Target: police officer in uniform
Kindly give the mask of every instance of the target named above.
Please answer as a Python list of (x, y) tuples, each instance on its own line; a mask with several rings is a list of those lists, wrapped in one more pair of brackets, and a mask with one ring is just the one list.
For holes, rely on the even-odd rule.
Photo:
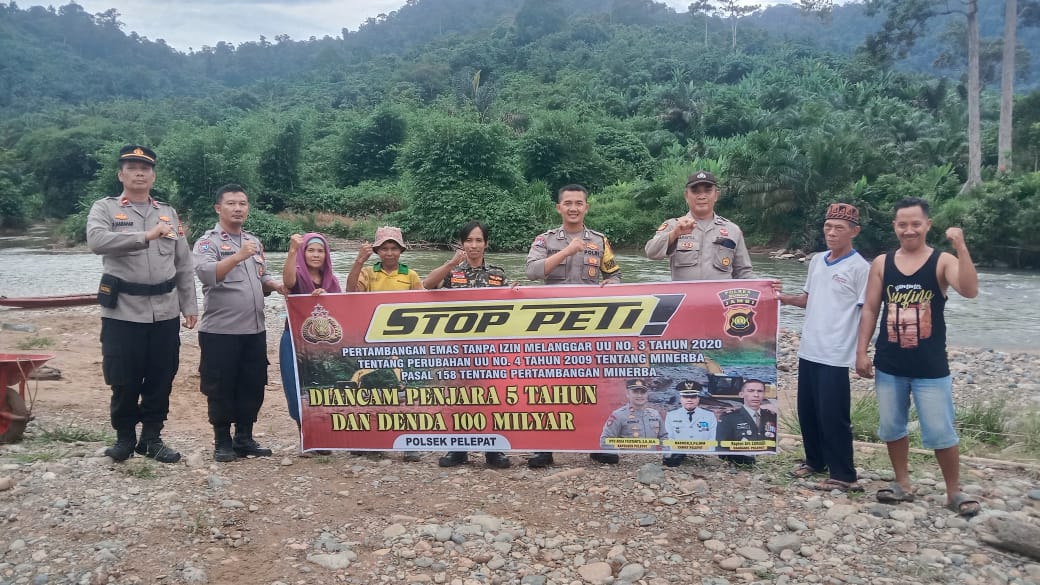
[(740, 393), (743, 403), (742, 407), (721, 417), (716, 435), (719, 442), (719, 450), (728, 450), (730, 447), (723, 447), (722, 442), (727, 441), (748, 441), (777, 440), (777, 415), (771, 411), (761, 408), (764, 399), (765, 385), (763, 381), (755, 379), (744, 380)]
[[(621, 282), (621, 272), (606, 236), (585, 226), (584, 218), (588, 210), (588, 193), (586, 188), (576, 183), (561, 187), (557, 193), (556, 209), (563, 220), (562, 226), (547, 231), (536, 237), (530, 248), (526, 263), (526, 277), (532, 280), (543, 280), (546, 285), (603, 285)], [(527, 462), (529, 468), (545, 467), (553, 463), (552, 452), (539, 452)], [(589, 455), (593, 460), (603, 463), (617, 463), (617, 456), (610, 457), (595, 453)]]
[[(670, 439), (675, 440), (706, 441), (715, 441), (716, 437), (717, 419), (711, 411), (699, 407), (700, 399), (709, 395), (697, 381), (680, 381), (676, 387), (679, 393), (681, 407), (668, 412), (666, 416), (666, 428)], [(664, 465), (675, 468), (687, 457), (682, 453), (666, 455), (663, 460)]]
[[(661, 414), (654, 408), (648, 406), (648, 397), (649, 389), (643, 379), (631, 379), (626, 381), (626, 391), (629, 403), (611, 413), (604, 425), (600, 440), (601, 447), (605, 449), (617, 449), (605, 441), (609, 438), (655, 438), (662, 442), (668, 438), (667, 428)], [(606, 463), (616, 463), (620, 460), (617, 454), (599, 454), (598, 461)]]
[[(660, 226), (655, 234), (645, 245), (645, 253), (652, 261), (668, 258), (672, 281), (744, 279), (755, 278), (742, 232), (737, 225), (715, 213), (715, 205), (720, 194), (716, 178), (711, 172), (700, 170), (688, 176), (684, 197), (691, 212), (681, 217), (669, 219)], [(729, 455), (722, 458), (738, 464), (754, 464), (754, 457)], [(772, 285), (778, 295), (783, 288), (778, 280)]]
[[(160, 434), (168, 414), (172, 383), (179, 366), (179, 315), (184, 315), (184, 327), (195, 327), (198, 312), (189, 245), (176, 211), (170, 205), (151, 199), (150, 190), (155, 180), (156, 153), (146, 147), (131, 145), (120, 149), (118, 177), (124, 188), (120, 195), (99, 200), (92, 205), (87, 222), (87, 242), (92, 252), (103, 256), (104, 273), (99, 291), (102, 316), (101, 337), (104, 376), (112, 391), (110, 410), (111, 423), (117, 434), (116, 442), (104, 452), (115, 461), (125, 461), (135, 452), (165, 463), (178, 462), (180, 454), (163, 443)], [(138, 421), (142, 427), (139, 442), (136, 431)]]
[[(462, 226), (457, 235), (460, 245), (453, 257), (447, 262), (430, 272), (423, 282), (423, 287), (427, 289), (444, 288), (466, 288), (505, 287), (511, 285), (503, 269), (497, 266), (486, 264), (484, 256), (489, 242), (489, 232), (486, 225), (478, 221), (470, 221)], [(456, 451), (439, 458), (438, 465), (442, 467), (452, 467), (468, 462), (468, 454), (464, 451)], [(487, 451), (485, 455), (487, 465), (492, 468), (503, 469), (511, 466), (511, 462), (503, 453)]]
[[(284, 287), (269, 274), (262, 244), (254, 235), (242, 229), (249, 212), (248, 197), (240, 185), (228, 184), (217, 190), (215, 207), (219, 221), (195, 243), (195, 271), (203, 286), (204, 310), (200, 326), (199, 343), (201, 352), (200, 373), (200, 390), (207, 397), (209, 421), (214, 429), (214, 459), (219, 462), (228, 462), (244, 456), (271, 456), (271, 450), (260, 446), (253, 438), (253, 427), (263, 402), (268, 367), (264, 313), (264, 297), (273, 290), (286, 295)], [(235, 427), (233, 439), (231, 433), (232, 423)]]
[(686, 216), (669, 219), (661, 225), (656, 234), (645, 244), (645, 252), (651, 260), (669, 258), (672, 281), (739, 279), (754, 278), (751, 263), (742, 232), (736, 224), (716, 214), (714, 208), (720, 194), (714, 174), (706, 171), (699, 171), (689, 175), (685, 191), (685, 198), (690, 210)]

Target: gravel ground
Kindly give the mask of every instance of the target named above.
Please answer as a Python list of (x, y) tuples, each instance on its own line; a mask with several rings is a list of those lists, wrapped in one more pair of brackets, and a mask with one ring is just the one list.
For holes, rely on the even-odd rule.
[[(97, 317), (88, 308), (78, 312), (42, 312), (21, 320), (37, 327), (36, 333), (0, 331), (0, 348), (31, 335), (52, 335), (64, 381), (42, 383), (26, 442), (0, 447), (0, 584), (210, 583), (301, 584), (443, 583), (455, 585), (700, 584), (753, 583), (1040, 584), (1040, 563), (985, 545), (995, 521), (1013, 519), (1040, 528), (1040, 466), (965, 459), (962, 474), (965, 491), (982, 499), (983, 513), (966, 520), (944, 509), (945, 491), (932, 456), (912, 456), (916, 502), (893, 505), (878, 504), (872, 494), (892, 478), (882, 449), (856, 451), (865, 494), (816, 491), (812, 483), (787, 477), (799, 450), (797, 439), (784, 438), (780, 455), (762, 458), (752, 470), (736, 470), (711, 457), (691, 458), (679, 468), (663, 468), (655, 456), (627, 455), (618, 466), (601, 466), (578, 454), (561, 454), (552, 469), (531, 471), (522, 464), (527, 454), (512, 454), (513, 469), (488, 470), (476, 454), (462, 467), (441, 470), (430, 453), (419, 463), (403, 463), (398, 455), (297, 458), (295, 436), (278, 386), (271, 385), (259, 428), (261, 441), (275, 449), (275, 457), (214, 464), (194, 368), (198, 351), (187, 335), (166, 439), (186, 455), (180, 464), (164, 465), (138, 457), (117, 465), (103, 455), (104, 440), (58, 443), (43, 435), (54, 426), (107, 430), (107, 391), (98, 380)], [(1005, 399), (1017, 413), (1040, 411), (1040, 364), (1035, 355), (982, 350), (952, 350), (958, 404)], [(780, 358), (782, 402), (793, 404), (796, 335), (783, 333)], [(856, 380), (854, 387), (867, 392), (870, 382)]]

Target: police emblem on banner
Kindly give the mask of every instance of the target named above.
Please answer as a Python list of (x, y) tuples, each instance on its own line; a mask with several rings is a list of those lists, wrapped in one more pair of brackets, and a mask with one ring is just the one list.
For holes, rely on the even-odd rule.
[(754, 309), (758, 302), (760, 295), (760, 291), (742, 288), (722, 290), (718, 295), (725, 310), (726, 326), (726, 333), (731, 336), (739, 338), (745, 337), (753, 334), (757, 328), (755, 321), (755, 313)]
[(310, 316), (304, 321), (301, 330), (301, 335), (307, 342), (314, 343), (337, 343), (342, 339), (343, 333), (341, 325), (334, 319), (330, 315), (328, 310), (318, 303), (312, 311)]

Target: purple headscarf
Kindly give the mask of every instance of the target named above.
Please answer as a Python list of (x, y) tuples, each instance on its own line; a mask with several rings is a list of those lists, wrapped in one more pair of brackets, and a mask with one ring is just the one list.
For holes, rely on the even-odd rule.
[(342, 289), (332, 270), (330, 247), (326, 238), (322, 234), (312, 232), (303, 235), (303, 244), (298, 250), (296, 256), (296, 283), (290, 292), (294, 294), (307, 294), (313, 292), (316, 288), (306, 265), (306, 247), (314, 240), (320, 240), (325, 250), (325, 257), (321, 272), (322, 278), (320, 287), (329, 293), (341, 293)]

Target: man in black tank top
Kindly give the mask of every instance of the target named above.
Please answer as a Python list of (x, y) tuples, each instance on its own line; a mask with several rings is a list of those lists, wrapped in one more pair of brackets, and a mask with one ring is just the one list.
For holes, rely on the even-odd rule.
[[(908, 469), (909, 442), (907, 428), (909, 404), (912, 396), (918, 412), (924, 448), (934, 449), (947, 489), (947, 507), (961, 516), (973, 516), (981, 510), (979, 500), (960, 491), (958, 438), (953, 426), (954, 413), (951, 381), (946, 352), (946, 326), (944, 316), (947, 289), (951, 286), (963, 297), (974, 298), (978, 292), (978, 277), (960, 227), (949, 227), (945, 234), (957, 256), (927, 246), (926, 236), (932, 224), (926, 200), (908, 197), (896, 203), (893, 226), (900, 245), (895, 251), (878, 257), (872, 263), (862, 310), (857, 342), (856, 371), (865, 378), (874, 378), (880, 413), (879, 437), (886, 442), (896, 481), (877, 491), (877, 499), (885, 504), (914, 500)], [(868, 355), (868, 347), (881, 310), (881, 330), (878, 335), (873, 365)]]

